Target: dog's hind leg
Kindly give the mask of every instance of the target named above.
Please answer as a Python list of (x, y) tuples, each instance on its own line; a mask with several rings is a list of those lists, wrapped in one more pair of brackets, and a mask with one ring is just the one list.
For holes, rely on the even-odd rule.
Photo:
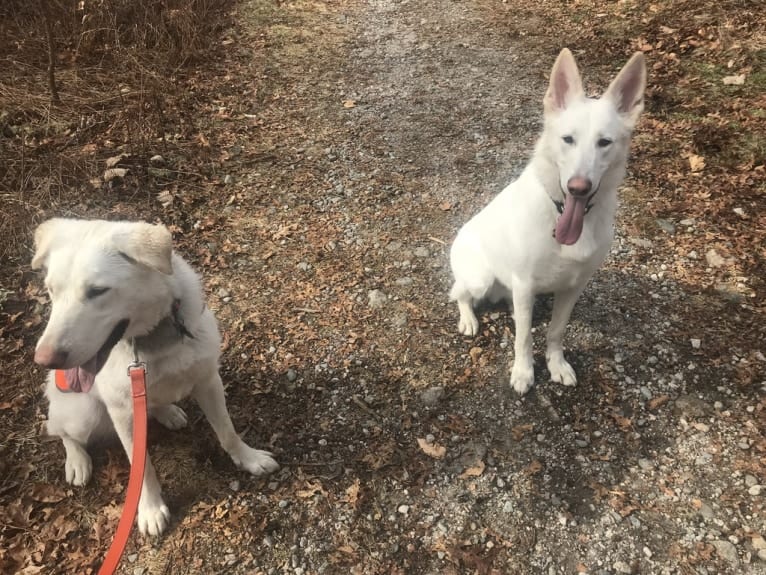
[(462, 334), (468, 336), (475, 336), (479, 330), (479, 322), (473, 310), (474, 303), (483, 298), (492, 288), (495, 283), (495, 276), (486, 263), (486, 259), (469, 232), (461, 231), (453, 244), (450, 254), (450, 261), (455, 281), (450, 293), (450, 299), (457, 302), (459, 312), (458, 331)]
[(254, 449), (247, 445), (237, 434), (234, 428), (226, 406), (223, 384), (217, 371), (210, 381), (197, 385), (192, 394), (214, 430), (222, 446), (237, 466), (245, 469), (254, 475), (264, 475), (277, 470), (279, 466), (273, 458), (270, 452)]
[(554, 294), (554, 305), (552, 315), (547, 334), (546, 362), (551, 375), (551, 380), (569, 386), (574, 386), (576, 382), (576, 376), (574, 370), (564, 357), (563, 352), (563, 337), (573, 308), (585, 285), (583, 285), (572, 289), (558, 292)]

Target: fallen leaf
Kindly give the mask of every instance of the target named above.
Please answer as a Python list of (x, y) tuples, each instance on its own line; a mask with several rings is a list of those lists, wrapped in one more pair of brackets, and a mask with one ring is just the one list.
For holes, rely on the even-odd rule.
[(122, 168), (112, 168), (105, 170), (102, 177), (105, 182), (108, 182), (116, 178), (123, 178), (128, 174), (128, 169)]
[(669, 395), (661, 395), (651, 399), (647, 402), (647, 406), (649, 410), (653, 410), (658, 408), (666, 403), (669, 399)]
[(427, 455), (433, 458), (437, 459), (441, 459), (445, 456), (447, 448), (437, 443), (430, 443), (424, 438), (418, 438), (417, 440), (418, 444), (423, 452)]
[(447, 211), (451, 209), (452, 205), (450, 202), (444, 202), (440, 204), (439, 207), (442, 211)]
[(117, 166), (119, 162), (129, 155), (124, 153), (116, 156), (112, 157), (106, 159), (105, 164), (106, 168), (113, 168)]
[(705, 161), (703, 157), (698, 155), (693, 154), (688, 157), (690, 166), (692, 172), (699, 172), (703, 170), (705, 166)]
[(481, 347), (472, 347), (469, 351), (469, 355), (471, 358), (473, 364), (475, 365), (483, 351)]
[(42, 483), (36, 485), (31, 489), (30, 496), (32, 499), (38, 502), (49, 503), (55, 503), (62, 500), (67, 496), (64, 490), (54, 485)]
[(343, 107), (346, 108), (354, 108), (356, 104), (356, 100), (348, 99), (343, 101)]
[(481, 475), (485, 469), (485, 463), (481, 460), (475, 465), (467, 468), (459, 475), (460, 479), (466, 479), (470, 477), (477, 477)]
[(543, 467), (539, 460), (533, 460), (524, 470), (526, 474), (531, 475), (535, 475), (541, 471)]
[(744, 85), (746, 76), (745, 74), (740, 74), (738, 75), (727, 76), (722, 79), (723, 85)]
[(526, 424), (522, 425), (516, 426), (512, 428), (512, 436), (515, 441), (519, 441), (524, 438), (525, 434), (533, 429), (533, 424)]
[(327, 495), (327, 492), (323, 488), (320, 482), (314, 482), (316, 483), (307, 482), (305, 489), (299, 490), (296, 493), (297, 496), (301, 498), (310, 498), (317, 494)]
[(358, 477), (345, 491), (345, 496), (344, 501), (355, 509), (359, 499), (360, 485), (360, 481)]

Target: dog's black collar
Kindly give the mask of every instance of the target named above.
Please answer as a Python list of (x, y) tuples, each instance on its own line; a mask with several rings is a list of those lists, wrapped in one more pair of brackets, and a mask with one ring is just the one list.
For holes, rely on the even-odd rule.
[[(588, 197), (586, 201), (586, 205), (584, 213), (587, 214), (596, 205), (591, 202), (599, 190), (600, 187), (597, 187), (595, 191)], [(564, 200), (558, 201), (551, 197), (551, 199), (557, 211), (560, 215), (563, 214), (564, 208)], [(564, 192), (561, 193), (564, 194), (564, 198), (566, 197)]]
[(166, 346), (186, 337), (190, 339), (194, 339), (194, 335), (186, 327), (180, 311), (181, 307), (181, 303), (180, 299), (173, 300), (169, 314), (162, 319), (148, 334), (134, 338), (137, 349), (150, 349), (155, 350)]

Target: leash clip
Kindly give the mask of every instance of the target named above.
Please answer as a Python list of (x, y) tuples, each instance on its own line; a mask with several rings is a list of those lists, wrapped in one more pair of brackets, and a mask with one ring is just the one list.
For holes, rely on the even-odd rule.
[(145, 375), (147, 373), (146, 364), (145, 362), (141, 361), (135, 361), (131, 363), (130, 363), (127, 368), (127, 375), (130, 376), (132, 371), (135, 369), (142, 369)]

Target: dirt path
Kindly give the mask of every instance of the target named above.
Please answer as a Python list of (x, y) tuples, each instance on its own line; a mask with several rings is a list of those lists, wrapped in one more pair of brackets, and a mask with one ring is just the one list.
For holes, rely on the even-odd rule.
[[(537, 387), (521, 400), (508, 389), (511, 315), (501, 307), (482, 314), (482, 333), (472, 342), (456, 334), (457, 311), (446, 301), (450, 282), (447, 249), (457, 229), (521, 170), (536, 136), (547, 73), (559, 46), (532, 49), (517, 32), (541, 23), (520, 19), (509, 30), (505, 3), (423, 0), (339, 2), (244, 2), (235, 15), (240, 25), (225, 38), (231, 57), (200, 71), (200, 124), (220, 169), (218, 182), (200, 195), (179, 196), (161, 217), (174, 223), (180, 247), (203, 272), (226, 339), (223, 371), (234, 421), (250, 443), (274, 450), (284, 468), (273, 477), (255, 481), (232, 468), (196, 408), (191, 405), (193, 436), (153, 429), (153, 454), (175, 521), (159, 543), (134, 542), (122, 573), (390, 573), (423, 574), (476, 573), (765, 573), (758, 554), (764, 532), (762, 403), (755, 388), (733, 385), (741, 362), (764, 362), (757, 347), (733, 350), (731, 363), (705, 363), (706, 334), (688, 332), (704, 309), (749, 316), (722, 296), (688, 297), (689, 287), (667, 272), (671, 262), (631, 225), (620, 228), (611, 261), (594, 279), (576, 308), (566, 342), (581, 383), (574, 390), (549, 384), (540, 349), (551, 305), (541, 300), (536, 311)], [(121, 498), (106, 486), (127, 474), (117, 449), (97, 460), (96, 485), (67, 495), (80, 525), (71, 538), (90, 541), (87, 551), (97, 556), (107, 539), (93, 532), (113, 517)], [(62, 483), (58, 445), (45, 446), (32, 480)], [(81, 564), (83, 547), (72, 544), (46, 572), (66, 572)], [(622, 214), (630, 222), (641, 206), (630, 204)]]

